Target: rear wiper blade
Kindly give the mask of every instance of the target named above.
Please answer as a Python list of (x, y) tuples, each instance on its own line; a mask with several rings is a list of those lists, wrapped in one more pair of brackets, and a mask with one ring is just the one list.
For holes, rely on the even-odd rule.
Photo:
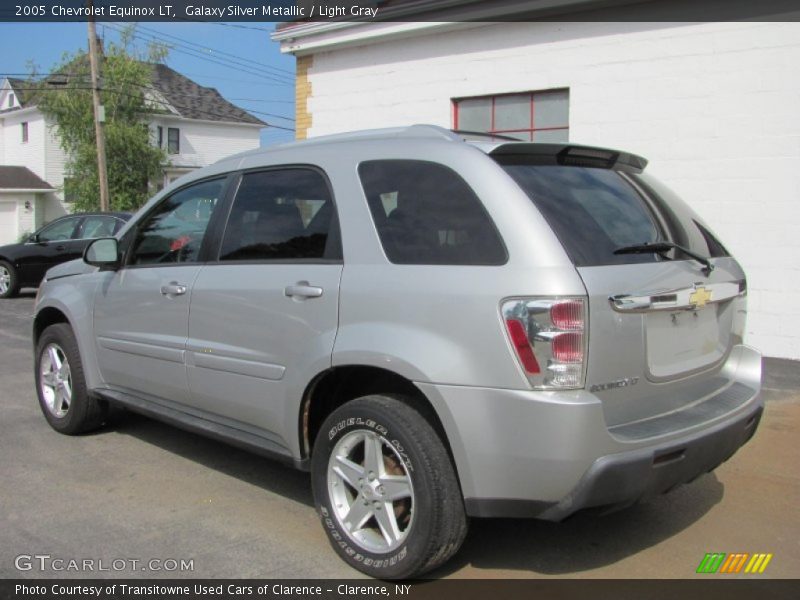
[(704, 266), (703, 272), (707, 278), (714, 269), (713, 264), (706, 258), (678, 244), (666, 241), (647, 243), (625, 246), (618, 248), (613, 252), (615, 255), (630, 254), (656, 253), (661, 254), (674, 249), (679, 251), (700, 263)]

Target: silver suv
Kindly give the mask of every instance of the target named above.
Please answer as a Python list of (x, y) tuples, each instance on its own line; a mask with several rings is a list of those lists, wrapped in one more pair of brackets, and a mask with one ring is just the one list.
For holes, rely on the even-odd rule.
[(332, 136), (233, 156), (182, 179), (153, 198), (116, 237), (95, 240), (81, 260), (51, 268), (38, 296), (33, 333), (37, 393), (44, 415), (55, 430), (72, 435), (101, 426), (114, 404), (273, 457), (310, 472), (316, 506), (333, 548), (349, 565), (378, 578), (408, 578), (448, 561), (466, 537), (468, 517), (532, 517), (558, 521), (584, 508), (611, 510), (689, 482), (731, 457), (754, 433), (760, 417), (760, 354), (743, 344), (747, 286), (742, 268), (689, 206), (644, 172), (646, 160), (631, 154), (601, 148), (474, 138), (427, 125)]

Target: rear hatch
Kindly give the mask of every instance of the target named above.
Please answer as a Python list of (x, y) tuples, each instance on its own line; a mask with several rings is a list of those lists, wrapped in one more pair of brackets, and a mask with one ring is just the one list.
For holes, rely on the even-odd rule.
[(695, 213), (663, 185), (643, 173), (645, 159), (603, 149), (553, 145), (505, 144), (493, 150), (491, 155), (523, 189), (548, 221), (578, 270), (588, 293), (589, 317), (588, 364), (586, 370), (586, 388), (601, 398), (609, 428), (674, 412), (709, 397), (732, 383), (721, 368), (734, 346), (742, 341), (745, 285), (743, 271)]

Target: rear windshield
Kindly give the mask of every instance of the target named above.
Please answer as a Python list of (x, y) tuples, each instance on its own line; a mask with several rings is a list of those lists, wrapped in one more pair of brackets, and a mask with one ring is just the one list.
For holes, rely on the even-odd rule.
[(665, 197), (667, 188), (656, 190), (656, 182), (631, 175), (646, 195), (647, 199), (617, 171), (592, 167), (528, 164), (516, 157), (495, 157), (504, 169), (526, 193), (547, 220), (576, 266), (593, 266), (652, 262), (664, 259), (655, 254), (614, 254), (615, 249), (659, 241), (672, 241), (704, 256), (719, 256), (728, 254), (708, 229), (692, 218), (693, 214), (682, 202), (676, 211)]

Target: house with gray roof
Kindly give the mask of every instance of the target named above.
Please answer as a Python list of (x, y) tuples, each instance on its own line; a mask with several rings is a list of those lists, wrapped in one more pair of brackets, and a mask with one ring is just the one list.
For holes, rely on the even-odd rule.
[[(9, 243), (55, 218), (69, 212), (71, 199), (63, 197), (66, 155), (59, 142), (57, 129), (38, 109), (29, 84), (23, 79), (5, 78), (0, 81), (0, 244)], [(149, 124), (153, 141), (166, 150), (168, 157), (162, 181), (153, 182), (155, 188), (161, 188), (188, 172), (212, 163), (226, 156), (259, 147), (261, 129), (266, 126), (264, 122), (223, 98), (216, 89), (201, 85), (163, 64), (152, 64), (152, 80), (146, 94), (147, 99), (157, 110)], [(34, 176), (39, 183), (20, 192), (15, 185), (28, 176)]]

